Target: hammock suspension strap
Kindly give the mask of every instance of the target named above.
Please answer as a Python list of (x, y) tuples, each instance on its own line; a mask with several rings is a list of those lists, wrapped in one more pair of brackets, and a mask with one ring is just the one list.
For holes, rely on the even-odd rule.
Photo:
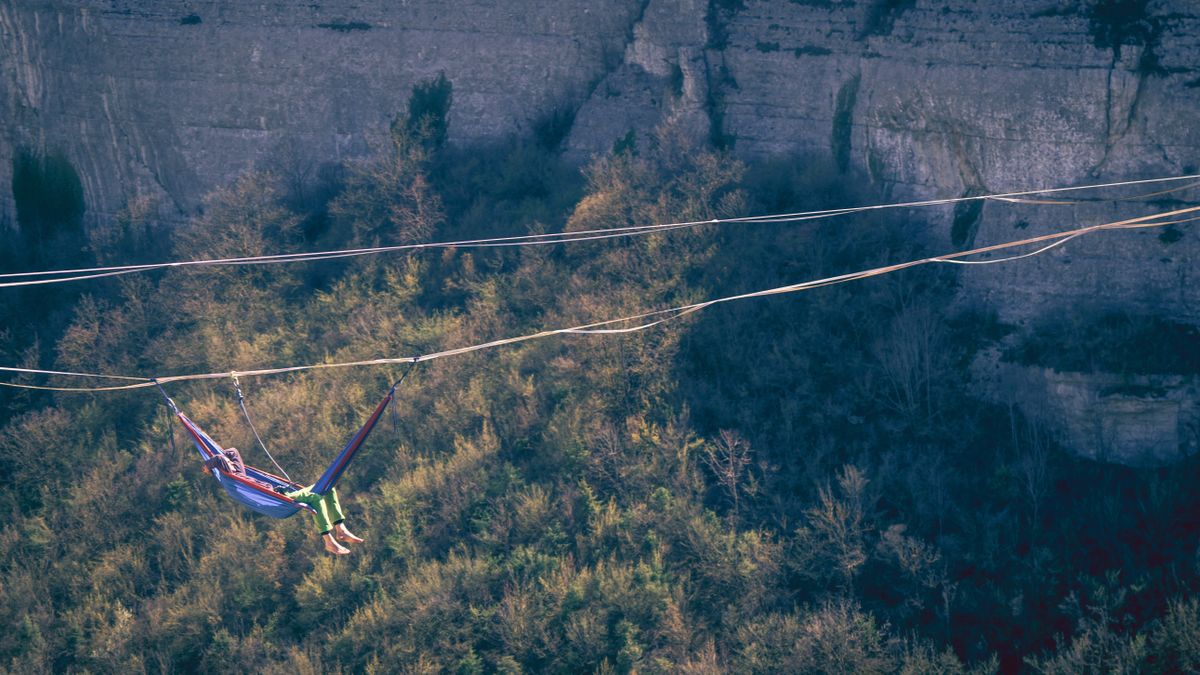
[(256, 429), (252, 421), (247, 408), (237, 373), (231, 373), (232, 380), (234, 385), (239, 406), (247, 423), (259, 445), (268, 458), (272, 463), (289, 482), (293, 482), (289, 475), (275, 460), (267, 448)]
[(351, 438), (322, 475), (312, 487), (312, 493), (320, 495), (326, 495), (340, 477), (346, 467), (352, 460), (385, 411), (386, 407), (393, 402), (396, 390), (413, 370), (420, 358), (413, 358), (408, 369), (391, 387), (364, 424)]
[(164, 405), (163, 409), (165, 423), (164, 430), (172, 455), (174, 455), (176, 450), (174, 439), (174, 427), (172, 421), (172, 414), (170, 408)]
[[(416, 366), (418, 362), (418, 358), (414, 357), (408, 367), (397, 381), (393, 383), (388, 393), (393, 395), (396, 390), (405, 380)], [(392, 405), (390, 412), (393, 430), (393, 435), (398, 437), (399, 416), (397, 406)]]
[(175, 403), (163, 388), (156, 378), (152, 378), (151, 381), (164, 397), (166, 406), (170, 409), (167, 412), (167, 434), (171, 450), (174, 455), (175, 450), (174, 433), (173, 425), (170, 418), (174, 415), (178, 415), (179, 411)]
[(160, 392), (164, 398), (172, 413), (177, 415), (179, 411), (174, 401), (166, 392), (157, 378), (152, 378), (150, 380), (153, 384)]

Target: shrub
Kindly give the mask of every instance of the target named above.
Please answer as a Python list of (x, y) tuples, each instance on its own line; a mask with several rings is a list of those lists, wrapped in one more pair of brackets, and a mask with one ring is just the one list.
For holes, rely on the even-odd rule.
[(439, 148), (445, 144), (448, 131), (448, 115), (453, 99), (451, 83), (442, 72), (434, 79), (421, 82), (414, 86), (408, 105), (407, 125), (410, 132), (424, 132), (433, 148)]
[(575, 110), (568, 106), (559, 106), (535, 122), (533, 126), (535, 140), (539, 146), (548, 151), (556, 150), (569, 134), (573, 126), (575, 117)]
[(76, 170), (63, 153), (55, 152), (40, 156), (28, 150), (20, 150), (13, 159), (12, 190), (19, 225), (26, 242), (35, 246), (47, 243), (59, 235), (69, 235), (80, 232), (85, 207), (82, 184)]
[(1148, 0), (1091, 0), (1085, 9), (1089, 24), (1089, 29), (1096, 47), (1112, 49), (1119, 55), (1121, 46), (1126, 45), (1150, 46), (1156, 42), (1161, 28), (1161, 23), (1148, 12)]
[(836, 102), (831, 134), (831, 151), (839, 171), (844, 173), (849, 167), (852, 140), (853, 120), (859, 86), (861, 81), (860, 76), (856, 75), (841, 86), (838, 92)]
[(1172, 244), (1183, 238), (1183, 233), (1173, 225), (1168, 225), (1159, 233), (1157, 238), (1164, 244)]
[(1150, 13), (1148, 0), (1091, 0), (1085, 10), (1095, 47), (1113, 50), (1115, 58), (1120, 58), (1122, 46), (1138, 46), (1143, 48), (1137, 68), (1141, 74), (1165, 76), (1166, 71), (1160, 64), (1155, 50), (1162, 32), (1162, 21)]
[(634, 129), (629, 129), (625, 135), (613, 142), (612, 155), (621, 155), (626, 154), (635, 156), (638, 154), (636, 133)]
[(872, 0), (867, 7), (859, 35), (860, 39), (872, 35), (886, 35), (891, 33), (895, 20), (902, 12), (915, 6), (915, 0)]
[(709, 0), (705, 18), (708, 31), (708, 41), (707, 48), (720, 50), (725, 48), (728, 43), (728, 29), (727, 24), (732, 15), (745, 7), (743, 0)]
[[(954, 208), (951, 232), (951, 240), (954, 245), (960, 247), (967, 245), (974, 240), (975, 233), (983, 211), (984, 201), (978, 200), (962, 201), (957, 203)], [(976, 191), (968, 191), (965, 196), (971, 196)]]

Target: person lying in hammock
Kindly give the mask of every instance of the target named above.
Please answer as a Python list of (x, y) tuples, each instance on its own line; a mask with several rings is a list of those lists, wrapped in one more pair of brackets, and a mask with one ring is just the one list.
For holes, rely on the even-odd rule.
[[(339, 541), (349, 543), (362, 543), (364, 540), (350, 532), (344, 524), (345, 517), (341, 509), (336, 490), (332, 488), (323, 496), (311, 492), (313, 485), (299, 490), (282, 492), (286, 497), (314, 508), (314, 522), (324, 541), (325, 551), (335, 555), (345, 555), (350, 553), (349, 549), (340, 545)], [(247, 480), (253, 480), (246, 472), (245, 465), (237, 449), (231, 447), (223, 450), (223, 454), (214, 456), (206, 461), (204, 465), (206, 469), (218, 469)]]

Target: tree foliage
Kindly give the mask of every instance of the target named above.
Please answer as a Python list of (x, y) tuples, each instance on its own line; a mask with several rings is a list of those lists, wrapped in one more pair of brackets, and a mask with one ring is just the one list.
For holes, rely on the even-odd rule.
[[(0, 411), (0, 594), (0, 668), (15, 672), (203, 671), (324, 672), (995, 672), (998, 668), (1070, 673), (1111, 666), (1186, 672), (1200, 664), (1195, 461), (1168, 472), (1136, 472), (1070, 460), (1036, 424), (972, 396), (963, 365), (993, 339), (982, 323), (945, 315), (949, 272), (916, 270), (885, 279), (717, 308), (652, 331), (616, 336), (563, 336), (420, 365), (399, 396), (395, 424), (385, 420), (340, 486), (351, 520), (369, 541), (344, 560), (325, 557), (305, 520), (268, 521), (223, 500), (151, 394), (5, 395)], [(72, 370), (141, 373), (213, 371), (415, 354), (814, 278), (908, 257), (916, 246), (877, 214), (825, 226), (697, 226), (669, 233), (556, 247), (426, 251), (299, 266), (229, 267), (99, 281), (69, 300), (66, 314), (0, 334), (7, 361)], [(249, 173), (209, 197), (202, 215), (164, 235), (177, 257), (198, 258), (507, 233), (597, 229), (839, 205), (872, 197), (840, 186), (821, 162), (777, 160), (751, 166), (693, 143), (669, 127), (573, 174), (548, 144), (518, 141), (469, 153), (440, 144), (436, 125), (411, 121), (443, 110), (436, 82), (370, 156), (350, 163), (328, 205), (330, 228), (315, 233), (275, 174)], [(244, 382), (259, 429), (295, 477), (315, 476), (398, 372), (383, 368), (320, 371)], [(172, 385), (175, 400), (225, 445), (254, 448), (226, 382)], [(124, 232), (99, 248), (112, 260), (145, 244), (152, 209), (130, 208)]]

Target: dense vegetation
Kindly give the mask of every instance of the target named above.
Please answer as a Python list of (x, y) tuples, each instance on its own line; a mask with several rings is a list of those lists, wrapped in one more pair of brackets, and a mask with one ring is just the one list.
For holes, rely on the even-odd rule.
[[(369, 541), (344, 560), (324, 555), (307, 518), (270, 521), (225, 501), (167, 418), (154, 392), (83, 395), (4, 391), (0, 413), (0, 626), (0, 667), (16, 672), (930, 672), (1180, 670), (1200, 668), (1197, 462), (1162, 471), (1137, 471), (1073, 460), (1016, 411), (978, 401), (967, 388), (966, 363), (1002, 331), (986, 317), (944, 315), (954, 270), (928, 269), (793, 296), (722, 306), (660, 329), (623, 336), (554, 338), (421, 365), (400, 395), (396, 425), (385, 421), (340, 485), (351, 523)], [(121, 373), (198, 372), (420, 353), (851, 270), (917, 253), (902, 224), (875, 217), (806, 226), (707, 227), (636, 239), (539, 248), (434, 251), (318, 264), (176, 271), (51, 289), (9, 290), (4, 305), (3, 362)], [(100, 260), (212, 257), (504, 233), (587, 229), (865, 202), (821, 163), (780, 160), (750, 167), (664, 131), (576, 172), (561, 164), (546, 139), (464, 151), (443, 147), (450, 89), (434, 82), (370, 158), (296, 185), (269, 173), (249, 174), (209, 197), (202, 216), (180, 228), (156, 230), (136, 203), (111, 231), (91, 234), (88, 255)], [(315, 476), (398, 372), (381, 368), (317, 372), (245, 382), (259, 429), (294, 476)], [(240, 417), (228, 382), (175, 385), (170, 393), (211, 433), (265, 465)], [(37, 242), (54, 241), (39, 214)]]

